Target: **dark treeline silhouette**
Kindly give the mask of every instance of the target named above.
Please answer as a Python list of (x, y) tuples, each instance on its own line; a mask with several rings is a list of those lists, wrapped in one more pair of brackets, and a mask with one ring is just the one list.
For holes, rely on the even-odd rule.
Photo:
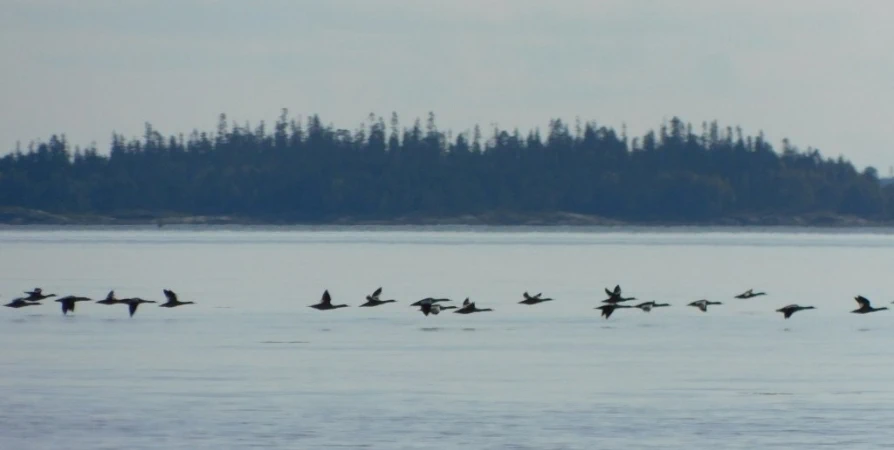
[(72, 150), (64, 136), (56, 136), (0, 158), (0, 206), (36, 209), (63, 214), (116, 214), (136, 210), (161, 214), (234, 215), (262, 220), (327, 221), (342, 218), (388, 220), (404, 216), (441, 217), (498, 212), (528, 215), (558, 212), (576, 213), (630, 221), (700, 222), (727, 217), (755, 215), (795, 216), (819, 213), (882, 219), (894, 217), (894, 188), (881, 188), (874, 168), (859, 172), (844, 159), (823, 159), (816, 149), (800, 151), (785, 140), (777, 153), (761, 134), (745, 137), (740, 129), (704, 122), (698, 130), (676, 118), (639, 138), (628, 139), (625, 133), (590, 122), (571, 125), (554, 119), (544, 134), (494, 129), (484, 138), (479, 128), (455, 135), (439, 130), (431, 113), (424, 125), (418, 119), (409, 128), (402, 128), (395, 113), (389, 122), (373, 116), (355, 131), (326, 126), (316, 114), (303, 121), (290, 119), (285, 111), (269, 133), (265, 124), (230, 126), (222, 113), (217, 131), (165, 137), (147, 123), (144, 138), (128, 140), (114, 133), (108, 155), (100, 154), (95, 147)]

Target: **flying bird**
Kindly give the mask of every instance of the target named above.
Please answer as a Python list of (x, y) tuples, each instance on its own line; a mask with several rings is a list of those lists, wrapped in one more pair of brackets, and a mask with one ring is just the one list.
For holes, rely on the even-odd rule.
[(27, 301), (22, 298), (17, 298), (6, 304), (4, 306), (12, 308), (19, 308), (29, 306), (37, 306), (41, 303)]
[(735, 298), (740, 299), (749, 299), (755, 297), (766, 295), (766, 293), (764, 292), (756, 292), (758, 293), (753, 292), (753, 289), (748, 289), (748, 290), (740, 294), (735, 296)]
[(468, 297), (463, 301), (463, 306), (455, 311), (453, 313), (464, 314), (469, 314), (473, 313), (493, 311), (491, 308), (479, 309), (477, 308), (475, 302), (471, 302)]
[(92, 299), (86, 297), (82, 297), (74, 296), (69, 295), (55, 300), (56, 302), (60, 302), (63, 314), (65, 315), (69, 312), (75, 312), (75, 305), (77, 302), (88, 301), (92, 301)]
[(330, 310), (347, 307), (349, 306), (345, 304), (337, 305), (333, 305), (331, 297), (328, 291), (329, 290), (325, 290), (319, 303), (308, 306), (318, 310)]
[(875, 308), (871, 306), (870, 301), (865, 297), (859, 295), (854, 298), (860, 307), (850, 312), (853, 312), (851, 313), (864, 314), (883, 310), (887, 310), (889, 308), (885, 307)]
[(23, 292), (28, 296), (21, 299), (28, 301), (39, 301), (48, 298), (57, 296), (54, 294), (43, 294), (42, 289), (40, 288), (35, 288), (31, 291), (27, 291)]
[(701, 300), (695, 301), (688, 304), (687, 306), (691, 306), (696, 307), (703, 312), (707, 312), (707, 305), (721, 305), (721, 302), (714, 302), (703, 299)]
[[(448, 302), (453, 300), (446, 298), (437, 298), (427, 297), (411, 304), (409, 306), (413, 307), (420, 306), (425, 303), (433, 303), (431, 304), (442, 302)], [(446, 308), (441, 308), (444, 309)]]
[(426, 301), (419, 305), (421, 311), (426, 317), (430, 314), (434, 315), (438, 315), (441, 310), (452, 309), (456, 309), (456, 306), (443, 306), (437, 303), (434, 303), (430, 301)]
[(163, 289), (164, 294), (167, 299), (167, 302), (159, 305), (161, 307), (171, 308), (183, 305), (190, 304), (195, 304), (191, 301), (183, 302), (179, 301), (177, 295), (171, 290), (167, 289)]
[(618, 297), (620, 296), (622, 291), (620, 285), (616, 285), (613, 290), (608, 290), (610, 289), (606, 288), (605, 289), (606, 294), (610, 297)]
[(620, 285), (616, 285), (614, 290), (605, 289), (606, 294), (610, 297), (602, 301), (602, 303), (611, 304), (616, 304), (637, 299), (634, 297), (622, 297), (622, 291)]
[(776, 312), (780, 312), (783, 313), (785, 319), (789, 318), (796, 312), (804, 310), (815, 309), (815, 306), (802, 306), (795, 304), (791, 304), (776, 310)]
[(523, 300), (519, 302), (521, 304), (532, 305), (554, 300), (551, 298), (542, 298), (542, 293), (539, 293), (533, 296), (529, 295), (528, 292), (523, 292)]
[(634, 306), (635, 308), (639, 308), (645, 312), (650, 312), (654, 308), (663, 307), (667, 307), (671, 305), (664, 303), (660, 304), (653, 301), (648, 302), (644, 302)]
[(381, 300), (380, 295), (382, 292), (382, 288), (380, 287), (374, 291), (373, 294), (366, 296), (366, 302), (358, 306), (361, 307), (373, 307), (381, 305), (387, 303), (392, 303), (397, 301), (392, 299), (386, 300)]
[(139, 305), (145, 303), (158, 303), (154, 301), (145, 300), (136, 296), (135, 298), (123, 299), (118, 303), (124, 303), (128, 305), (130, 317), (134, 317), (133, 316), (137, 310)]
[(96, 303), (100, 304), (109, 305), (123, 303), (125, 303), (124, 300), (118, 299), (116, 298), (114, 290), (112, 290), (106, 295), (105, 299), (97, 301)]

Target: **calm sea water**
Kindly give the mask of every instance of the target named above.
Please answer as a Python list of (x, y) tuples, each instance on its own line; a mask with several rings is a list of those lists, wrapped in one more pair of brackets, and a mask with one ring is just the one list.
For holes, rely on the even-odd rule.
[[(520, 231), (470, 229), (438, 230), (278, 229), (66, 229), (0, 228), (0, 301), (39, 285), (49, 292), (104, 298), (107, 291), (161, 301), (164, 287), (197, 304), (170, 310), (146, 304), (130, 319), (124, 305), (78, 304), (76, 313), (65, 318), (52, 300), (39, 307), (0, 310), (0, 449), (436, 448), (505, 449), (680, 448), (878, 448), (894, 446), (894, 311), (855, 316), (853, 295), (864, 294), (880, 307), (893, 301), (894, 234), (850, 232), (734, 232), (710, 230)], [(406, 304), (426, 296), (469, 297), (495, 312), (464, 316), (448, 313), (425, 317)], [(651, 311), (621, 310), (605, 321), (594, 308), (617, 282), (638, 299), (666, 301), (674, 306)], [(328, 288), (336, 302), (357, 305), (379, 285), (398, 304), (322, 312), (307, 308)], [(532, 307), (516, 304), (525, 290), (557, 299)], [(773, 310), (790, 303), (817, 306), (785, 320)], [(683, 305), (700, 297), (724, 302), (705, 313)], [(743, 301), (732, 296), (750, 287), (770, 295)]]

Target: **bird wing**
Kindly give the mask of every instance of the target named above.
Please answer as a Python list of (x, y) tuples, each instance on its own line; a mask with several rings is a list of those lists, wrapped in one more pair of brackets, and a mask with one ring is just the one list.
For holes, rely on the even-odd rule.
[(523, 294), (524, 299), (528, 300), (532, 298), (526, 290)]
[(470, 301), (469, 298), (466, 298), (463, 303), (463, 305), (464, 307), (470, 305)]
[(332, 299), (328, 291), (329, 290), (325, 290), (322, 296), (321, 301), (322, 304), (331, 304)]
[(165, 296), (169, 302), (175, 303), (179, 301), (178, 300), (177, 296), (173, 291), (166, 289), (163, 290)]
[(870, 302), (867, 298), (862, 296), (863, 295), (859, 295), (855, 297), (855, 301), (862, 307), (870, 307)]
[(382, 287), (380, 287), (374, 291), (372, 295), (372, 297), (377, 298), (382, 292)]
[(134, 315), (138, 307), (139, 303), (140, 302), (129, 302), (128, 305), (129, 309), (129, 313), (131, 317)]

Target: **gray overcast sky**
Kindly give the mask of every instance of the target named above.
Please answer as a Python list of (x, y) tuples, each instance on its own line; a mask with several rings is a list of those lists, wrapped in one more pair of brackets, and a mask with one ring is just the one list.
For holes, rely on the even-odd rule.
[(0, 152), (6, 153), (16, 145), (64, 131), (75, 145), (96, 141), (104, 152), (112, 130), (139, 137), (147, 120), (164, 134), (214, 129), (220, 111), (239, 122), (274, 121), (283, 106), (294, 115), (318, 114), (338, 127), (355, 128), (371, 111), (386, 117), (396, 110), (405, 125), (433, 110), (442, 129), (465, 130), (475, 125), (543, 129), (550, 118), (595, 120), (618, 128), (624, 122), (635, 136), (675, 115), (696, 125), (715, 118), (725, 125), (741, 125), (748, 134), (764, 130), (775, 145), (785, 136), (802, 148), (812, 144), (828, 156), (843, 154), (858, 166), (876, 165), (884, 175), (894, 163), (890, 130), (894, 109), (894, 1), (759, 0), (604, 0), (491, 0), (149, 1), (78, 1), (0, 0)]

